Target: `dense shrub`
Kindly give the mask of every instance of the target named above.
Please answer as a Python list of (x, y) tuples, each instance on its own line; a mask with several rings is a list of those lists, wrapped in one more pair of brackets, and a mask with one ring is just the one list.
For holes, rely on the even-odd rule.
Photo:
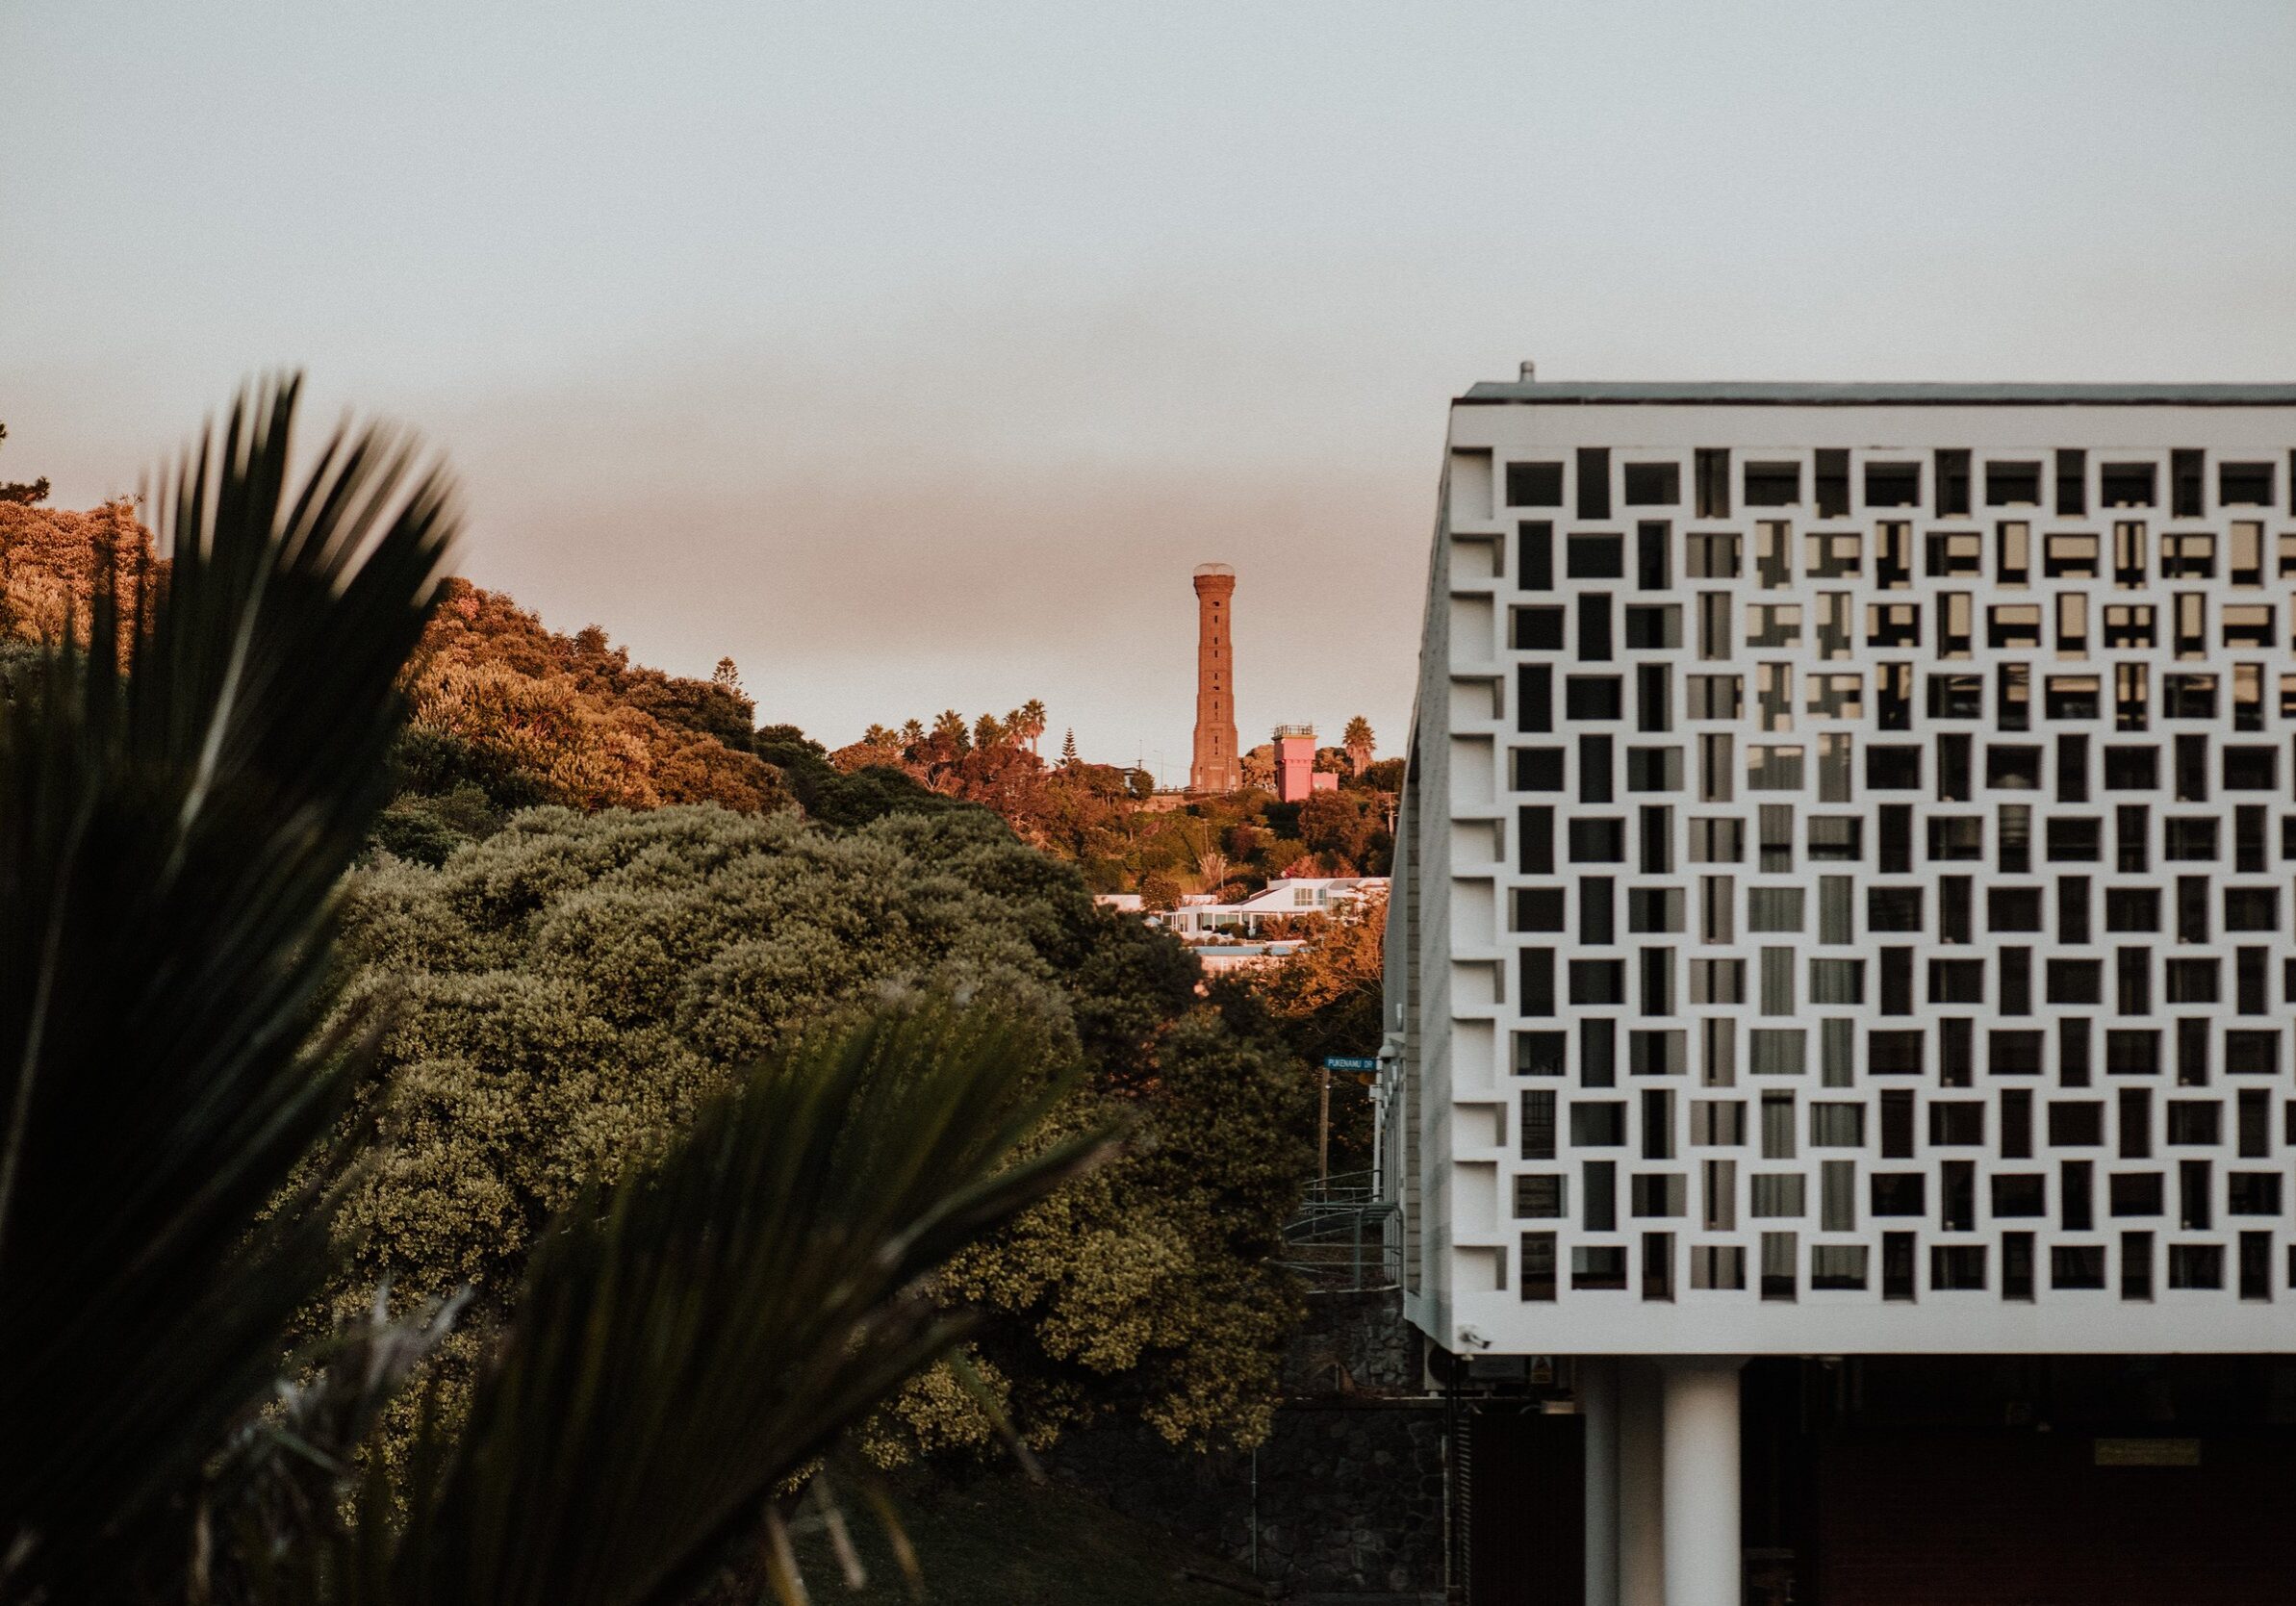
[[(533, 809), (434, 868), (387, 856), (358, 877), (347, 944), (360, 964), (352, 993), (399, 993), (403, 1011), (385, 1048), (391, 1077), (358, 1117), (388, 1116), (398, 1141), (346, 1212), (358, 1268), (346, 1304), (386, 1274), (407, 1295), (471, 1283), (493, 1316), (547, 1216), (592, 1182), (615, 1178), (791, 1027), (897, 987), (989, 992), (1033, 1019), (1081, 1078), (1059, 1125), (1080, 1127), (1118, 1111), (1136, 1124), (1128, 1152), (952, 1268), (945, 1294), (992, 1313), (976, 1347), (982, 1369), (1034, 1440), (1115, 1408), (1139, 1414), (1177, 1443), (1248, 1442), (1263, 1431), (1274, 1389), (1274, 1359), (1295, 1306), (1288, 1280), (1264, 1264), (1305, 1173), (1305, 1092), (1294, 1064), (1265, 1034), (1239, 1031), (1198, 996), (1198, 967), (1171, 938), (1094, 907), (1075, 871), (1024, 846), (982, 810), (894, 815), (841, 834), (784, 814), (750, 817), (704, 805), (644, 812)], [(885, 1458), (983, 1439), (986, 1422), (967, 1393), (935, 1377), (912, 1389), (874, 1440)]]

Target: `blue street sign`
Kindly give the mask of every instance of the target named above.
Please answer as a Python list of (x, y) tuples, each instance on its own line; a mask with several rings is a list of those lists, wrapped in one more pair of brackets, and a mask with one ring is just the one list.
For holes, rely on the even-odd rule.
[(1377, 1069), (1377, 1059), (1369, 1058), (1342, 1057), (1327, 1057), (1323, 1061), (1324, 1069), (1338, 1071), (1372, 1071)]

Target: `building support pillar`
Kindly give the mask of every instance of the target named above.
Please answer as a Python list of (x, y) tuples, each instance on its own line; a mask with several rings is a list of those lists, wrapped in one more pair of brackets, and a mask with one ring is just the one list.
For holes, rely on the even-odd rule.
[(1584, 1500), (1585, 1606), (1620, 1606), (1619, 1584), (1620, 1452), (1619, 1361), (1610, 1357), (1580, 1357), (1576, 1364), (1576, 1394), (1584, 1430)]
[(1744, 1357), (1669, 1357), (1663, 1364), (1664, 1606), (1742, 1606), (1743, 1567), (1740, 1475), (1740, 1374)]
[(1619, 1497), (1617, 1579), (1619, 1606), (1669, 1606), (1665, 1593), (1663, 1451), (1660, 1378), (1657, 1367), (1647, 1360), (1622, 1357), (1617, 1364), (1619, 1441), (1618, 1479)]

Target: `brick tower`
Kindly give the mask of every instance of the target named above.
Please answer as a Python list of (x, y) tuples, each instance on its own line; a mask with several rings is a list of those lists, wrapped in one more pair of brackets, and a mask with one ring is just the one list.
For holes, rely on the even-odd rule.
[(1236, 584), (1234, 570), (1225, 564), (1210, 563), (1196, 567), (1192, 582), (1199, 601), (1198, 681), (1193, 749), (1188, 786), (1192, 793), (1223, 793), (1240, 789), (1241, 779), (1234, 698), (1231, 601)]

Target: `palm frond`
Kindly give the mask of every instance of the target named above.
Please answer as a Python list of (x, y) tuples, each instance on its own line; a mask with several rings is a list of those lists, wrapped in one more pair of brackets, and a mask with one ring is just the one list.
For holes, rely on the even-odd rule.
[(934, 1308), (920, 1282), (950, 1256), (1108, 1153), (1110, 1136), (1099, 1133), (1015, 1159), (1060, 1088), (1042, 1076), (1036, 1042), (993, 1009), (930, 1003), (807, 1035), (736, 1092), (705, 1109), (678, 1146), (645, 1174), (582, 1207), (540, 1247), (497, 1360), (476, 1385), (467, 1420), (416, 1452), (408, 1517), (390, 1586), (341, 1593), (427, 1606), (634, 1606), (678, 1599), (779, 1486), (958, 1338), (964, 1324)]
[(0, 1594), (84, 1598), (115, 1593), (125, 1532), (186, 1476), (275, 1374), (287, 1323), (322, 1279), (328, 1237), (326, 1167), (300, 1202), (266, 1220), (266, 1208), (325, 1133), (364, 1058), (358, 1030), (306, 1045), (328, 976), (339, 882), (385, 797), (387, 752), (403, 717), (395, 678), (422, 630), (454, 524), (447, 483), (389, 432), (344, 430), (292, 485), (296, 381), (252, 389), (182, 461), (161, 498), (167, 575), (106, 575), (83, 626), (51, 647), (0, 713), (0, 1555), (15, 1558)]

